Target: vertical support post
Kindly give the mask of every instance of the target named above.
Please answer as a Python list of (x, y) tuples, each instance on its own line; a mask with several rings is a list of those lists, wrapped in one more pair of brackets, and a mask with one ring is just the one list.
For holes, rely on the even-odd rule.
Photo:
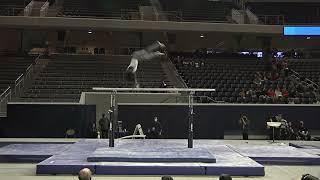
[(273, 141), (272, 142), (274, 143), (275, 136), (274, 133), (274, 126), (272, 127), (273, 129)]
[(110, 104), (110, 112), (109, 110), (110, 114), (109, 135), (109, 147), (114, 147), (114, 142), (115, 134), (114, 132), (115, 126), (117, 119), (117, 104), (116, 97), (117, 91), (115, 90), (111, 93)]
[(188, 112), (189, 119), (188, 136), (188, 148), (193, 148), (193, 122), (194, 124), (193, 119), (194, 112), (193, 105), (193, 97), (195, 92), (194, 91), (190, 91), (189, 96), (189, 101), (188, 105), (189, 113)]

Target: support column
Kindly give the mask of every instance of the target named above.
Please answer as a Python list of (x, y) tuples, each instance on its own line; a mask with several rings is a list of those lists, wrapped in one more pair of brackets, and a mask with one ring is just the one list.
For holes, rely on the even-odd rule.
[(193, 124), (194, 123), (193, 120), (194, 120), (193, 117), (194, 113), (193, 104), (193, 97), (195, 92), (193, 91), (192, 90), (189, 94), (189, 115), (188, 113), (189, 117), (189, 121), (188, 134), (188, 148), (193, 148), (193, 127), (194, 129)]
[(118, 108), (117, 105), (116, 97), (117, 91), (113, 91), (111, 94), (110, 103), (110, 108), (109, 113), (110, 117), (109, 132), (109, 147), (114, 147), (114, 141), (115, 135), (114, 131), (116, 122), (117, 122), (117, 118), (118, 114), (117, 109)]
[(272, 38), (270, 37), (261, 37), (262, 46), (263, 52), (263, 58), (264, 62), (268, 62), (271, 61), (272, 57), (271, 46), (271, 42)]

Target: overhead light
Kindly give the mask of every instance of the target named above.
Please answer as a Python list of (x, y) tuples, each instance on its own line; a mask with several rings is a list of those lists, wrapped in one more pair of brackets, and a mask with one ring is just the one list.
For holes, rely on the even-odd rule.
[(202, 34), (201, 33), (200, 38), (204, 38), (204, 35)]
[(88, 34), (92, 34), (92, 30), (90, 30), (89, 29)]

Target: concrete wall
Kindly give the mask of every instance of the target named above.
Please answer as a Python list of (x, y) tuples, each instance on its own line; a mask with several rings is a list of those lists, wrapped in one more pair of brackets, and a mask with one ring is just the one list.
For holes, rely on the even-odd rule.
[(61, 138), (65, 137), (65, 133), (67, 129), (71, 128), (76, 130), (77, 137), (81, 138), (90, 137), (90, 127), (95, 119), (95, 106), (91, 105), (68, 104), (66, 103), (57, 104), (51, 103), (9, 103), (8, 106), (8, 111), (7, 118), (1, 120), (2, 125), (0, 129), (0, 133), (2, 130), (2, 137), (6, 137), (19, 138), (23, 137), (26, 138)]
[(21, 31), (14, 29), (4, 29), (0, 28), (0, 51), (5, 50), (14, 51), (18, 51), (21, 47)]
[(71, 29), (75, 29), (88, 30), (89, 27), (94, 31), (136, 31), (182, 31), (199, 32), (200, 29), (203, 32), (214, 32), (237, 33), (252, 33), (260, 35), (282, 35), (282, 26), (274, 25), (261, 25), (241, 24), (219, 23), (210, 23), (188, 22), (177, 22), (159, 21), (161, 22), (153, 21), (129, 20), (103, 19), (75, 18), (47, 17), (17, 17), (19, 16), (12, 17), (6, 16), (2, 16), (0, 19), (0, 27), (11, 28), (30, 28)]

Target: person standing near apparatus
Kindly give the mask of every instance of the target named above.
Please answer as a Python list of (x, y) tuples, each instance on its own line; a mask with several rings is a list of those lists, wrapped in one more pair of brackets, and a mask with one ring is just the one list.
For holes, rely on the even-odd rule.
[(137, 79), (136, 74), (137, 69), (138, 67), (139, 61), (148, 60), (149, 60), (153, 59), (157, 57), (164, 56), (165, 54), (160, 52), (160, 50), (166, 48), (164, 47), (166, 46), (158, 41), (153, 44), (149, 46), (144, 49), (136, 51), (133, 52), (131, 60), (129, 65), (126, 70), (126, 80), (129, 81), (133, 81), (134, 83), (134, 88), (139, 88), (140, 86)]
[(107, 117), (105, 117), (105, 114), (102, 114), (102, 116), (99, 121), (99, 125), (101, 136), (102, 140), (103, 139), (107, 138), (108, 128), (108, 122), (109, 124)]
[(241, 114), (239, 121), (240, 126), (241, 126), (243, 138), (243, 140), (248, 140), (248, 135), (249, 125), (249, 121), (248, 117), (244, 114)]
[(150, 134), (150, 138), (158, 139), (161, 138), (162, 134), (162, 126), (158, 119), (159, 118), (155, 116), (153, 121)]

